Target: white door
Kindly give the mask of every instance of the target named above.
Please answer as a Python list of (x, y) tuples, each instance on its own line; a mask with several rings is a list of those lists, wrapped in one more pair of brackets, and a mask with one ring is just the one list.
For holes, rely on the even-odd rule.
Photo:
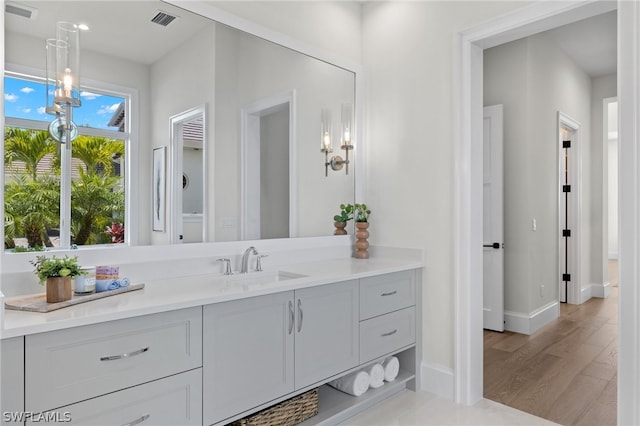
[(504, 331), (504, 271), (503, 228), (503, 105), (484, 107), (483, 144), (483, 276), (483, 328), (498, 331)]

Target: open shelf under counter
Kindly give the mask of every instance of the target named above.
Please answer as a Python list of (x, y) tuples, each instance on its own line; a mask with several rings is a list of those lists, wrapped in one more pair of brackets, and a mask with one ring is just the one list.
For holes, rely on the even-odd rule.
[(301, 426), (321, 425), (325, 426), (330, 425), (335, 425), (363, 411), (368, 408), (393, 395), (407, 389), (407, 383), (415, 378), (414, 374), (404, 370), (400, 370), (399, 374), (394, 381), (385, 383), (382, 387), (375, 389), (370, 389), (364, 394), (358, 397), (347, 394), (332, 387), (326, 384), (322, 386), (318, 389), (318, 414), (299, 424)]

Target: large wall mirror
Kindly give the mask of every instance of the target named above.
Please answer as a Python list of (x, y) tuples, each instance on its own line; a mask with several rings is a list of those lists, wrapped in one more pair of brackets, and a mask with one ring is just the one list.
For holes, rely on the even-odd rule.
[[(23, 0), (5, 11), (5, 69), (9, 76), (43, 78), (45, 71), (45, 40), (54, 36), (56, 21), (87, 23), (89, 30), (81, 33), (80, 81), (89, 106), (91, 97), (105, 102), (94, 110), (112, 127), (98, 130), (88, 119), (76, 122), (81, 130), (90, 128), (100, 137), (108, 137), (110, 130), (122, 132), (124, 153), (110, 155), (118, 171), (119, 184), (126, 193), (124, 207), (118, 218), (126, 228), (126, 241), (134, 245), (230, 241), (253, 239), (324, 236), (333, 234), (332, 218), (341, 204), (354, 202), (356, 165), (351, 151), (349, 171), (325, 168), (325, 155), (321, 151), (321, 111), (330, 110), (334, 155), (346, 156), (340, 148), (341, 106), (355, 104), (355, 73), (161, 1), (39, 1)], [(157, 226), (152, 220), (153, 150), (166, 146), (165, 191), (166, 215)], [(17, 86), (5, 87), (5, 116), (35, 91)], [(25, 126), (32, 124), (31, 117), (18, 117), (12, 122)], [(104, 242), (104, 236), (89, 238), (87, 244)], [(104, 169), (82, 165), (84, 172)], [(5, 167), (5, 181), (15, 178), (7, 175), (9, 168)], [(44, 93), (40, 93), (42, 107), (45, 102)], [(119, 106), (113, 99), (125, 100)], [(7, 98), (17, 101), (8, 106)], [(71, 180), (78, 178), (72, 169)]]

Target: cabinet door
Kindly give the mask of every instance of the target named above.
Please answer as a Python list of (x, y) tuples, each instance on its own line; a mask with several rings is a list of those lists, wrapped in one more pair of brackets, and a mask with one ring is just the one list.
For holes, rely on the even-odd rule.
[(2, 400), (0, 405), (2, 408), (2, 417), (1, 424), (16, 424), (12, 421), (11, 414), (18, 415), (24, 411), (24, 337), (16, 337), (14, 338), (2, 340), (1, 345), (1, 385), (1, 392)]
[(356, 366), (359, 360), (359, 286), (356, 280), (298, 290), (295, 293), (296, 315), (295, 359), (295, 381), (296, 389), (304, 387)]
[(203, 354), (204, 424), (215, 423), (293, 391), (293, 347), (294, 341), (293, 292), (285, 292), (204, 306), (203, 341)]
[(27, 425), (43, 424), (48, 422), (55, 423), (68, 423), (72, 425), (151, 425), (158, 426), (165, 425), (169, 426), (182, 425), (202, 425), (202, 381), (200, 368), (99, 397), (44, 413), (34, 413)]

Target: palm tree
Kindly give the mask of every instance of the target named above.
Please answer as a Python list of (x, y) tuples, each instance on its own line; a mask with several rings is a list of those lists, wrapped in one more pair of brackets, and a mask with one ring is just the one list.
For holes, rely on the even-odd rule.
[(104, 230), (107, 225), (112, 223), (114, 216), (121, 219), (124, 215), (124, 194), (118, 187), (119, 177), (107, 176), (94, 173), (86, 173), (81, 171), (79, 180), (72, 182), (72, 203), (71, 210), (73, 237), (73, 243), (80, 245), (96, 242), (97, 235), (104, 235)]
[(33, 180), (37, 180), (37, 167), (41, 160), (48, 154), (55, 154), (56, 150), (56, 144), (51, 139), (47, 131), (29, 130), (7, 127), (5, 130), (5, 165), (18, 161), (24, 162), (26, 171), (30, 175)]
[(107, 175), (113, 175), (113, 164), (112, 160), (114, 156), (120, 156), (124, 154), (124, 142), (103, 137), (80, 135), (73, 141), (72, 152), (72, 157), (76, 158), (82, 161), (86, 167), (88, 172), (99, 173), (103, 173)]
[[(60, 195), (59, 180), (52, 178), (46, 177), (35, 180), (30, 179), (23, 175), (17, 178), (17, 182), (5, 185), (5, 232), (9, 235), (16, 236), (25, 235), (29, 247), (52, 246), (51, 242), (46, 234), (46, 229), (57, 225), (59, 218), (59, 201)], [(8, 248), (12, 246), (11, 242), (5, 241), (5, 246)]]

